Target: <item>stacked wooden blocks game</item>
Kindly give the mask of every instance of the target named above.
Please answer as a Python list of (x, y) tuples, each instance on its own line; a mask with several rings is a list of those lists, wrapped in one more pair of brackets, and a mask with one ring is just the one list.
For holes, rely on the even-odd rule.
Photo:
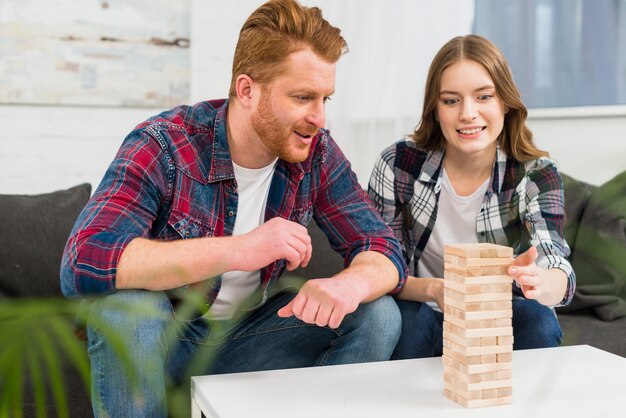
[(513, 259), (512, 248), (491, 244), (472, 244), (448, 245), (444, 248), (445, 271), (444, 276), (444, 315), (443, 348), (444, 392), (446, 397), (466, 407), (481, 407), (508, 404), (512, 403), (512, 351), (513, 345), (512, 322), (512, 279), (506, 272)]

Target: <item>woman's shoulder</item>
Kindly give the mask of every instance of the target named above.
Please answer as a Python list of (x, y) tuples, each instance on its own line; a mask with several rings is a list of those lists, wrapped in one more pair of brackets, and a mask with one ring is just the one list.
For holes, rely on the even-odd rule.
[(410, 138), (403, 138), (386, 147), (381, 153), (379, 158), (382, 162), (395, 169), (401, 170), (406, 172), (413, 171), (417, 168), (421, 168), (428, 155), (428, 152), (418, 148), (417, 144)]
[(526, 175), (533, 178), (544, 176), (560, 178), (557, 162), (549, 157), (541, 157), (526, 162), (523, 164)]
[(549, 157), (542, 157), (525, 162), (522, 164), (527, 187), (531, 185), (533, 188), (544, 189), (558, 189), (562, 188), (562, 180), (558, 168), (557, 162)]

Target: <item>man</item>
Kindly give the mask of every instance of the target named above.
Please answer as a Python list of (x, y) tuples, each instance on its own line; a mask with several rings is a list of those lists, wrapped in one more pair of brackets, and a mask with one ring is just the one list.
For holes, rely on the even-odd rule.
[[(390, 357), (400, 333), (399, 312), (388, 294), (401, 289), (407, 274), (399, 244), (368, 202), (347, 161), (325, 129), (325, 103), (334, 91), (336, 61), (348, 49), (338, 30), (323, 19), (319, 9), (302, 7), (294, 0), (270, 1), (253, 12), (242, 28), (235, 53), (229, 98), (174, 108), (144, 122), (129, 134), (74, 228), (67, 245), (62, 266), (62, 290), (67, 297), (98, 296), (89, 306), (87, 330), (92, 371), (92, 396), (96, 416), (153, 417), (166, 416), (165, 388), (169, 379), (180, 380), (190, 375), (386, 360)], [(284, 271), (306, 266), (313, 254), (306, 226), (314, 217), (348, 267), (334, 277), (309, 280), (295, 294), (281, 290), (279, 278)], [(182, 321), (175, 345), (165, 343), (169, 324), (180, 319), (171, 291), (189, 287), (199, 289), (207, 299), (208, 313)], [(128, 372), (117, 345), (108, 343), (106, 336), (112, 330), (122, 337), (132, 372)], [(120, 307), (146, 304), (163, 315), (129, 315)], [(204, 347), (219, 344), (219, 350), (209, 358), (196, 358)], [(236, 325), (224, 336), (214, 330), (234, 318)], [(260, 300), (244, 313), (241, 307), (257, 295)], [(202, 366), (189, 370), (190, 363)]]

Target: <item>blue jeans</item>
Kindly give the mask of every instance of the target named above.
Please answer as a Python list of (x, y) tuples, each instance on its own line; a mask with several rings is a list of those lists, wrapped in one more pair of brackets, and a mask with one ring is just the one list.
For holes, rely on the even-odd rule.
[(185, 321), (180, 320), (165, 293), (139, 290), (124, 290), (98, 299), (91, 305), (88, 321), (88, 348), (92, 372), (92, 400), (96, 417), (167, 417), (166, 389), (169, 385), (189, 381), (190, 375), (198, 375), (328, 365), (388, 360), (399, 338), (401, 325), (399, 309), (391, 297), (385, 296), (371, 303), (363, 304), (353, 313), (347, 316), (338, 329), (306, 324), (294, 317), (281, 318), (275, 313), (296, 295), (284, 293), (275, 296), (228, 329), (228, 322), (210, 322), (201, 317)]
[[(397, 302), (402, 318), (402, 332), (400, 338), (391, 358), (391, 360), (442, 356), (443, 313), (434, 310), (425, 303), (399, 300)], [(514, 299), (512, 308), (513, 312), (512, 321), (514, 341), (513, 350), (536, 348), (555, 347), (561, 344), (562, 332), (554, 311), (534, 300)]]

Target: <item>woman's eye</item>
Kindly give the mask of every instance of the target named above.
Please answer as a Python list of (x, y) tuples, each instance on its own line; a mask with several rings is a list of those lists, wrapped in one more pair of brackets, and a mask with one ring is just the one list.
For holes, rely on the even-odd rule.
[(448, 99), (442, 99), (442, 101), (444, 104), (445, 105), (452, 105), (456, 103), (457, 103), (457, 99), (450, 98)]
[(486, 101), (492, 98), (494, 96), (492, 95), (482, 95), (477, 98), (482, 101)]

